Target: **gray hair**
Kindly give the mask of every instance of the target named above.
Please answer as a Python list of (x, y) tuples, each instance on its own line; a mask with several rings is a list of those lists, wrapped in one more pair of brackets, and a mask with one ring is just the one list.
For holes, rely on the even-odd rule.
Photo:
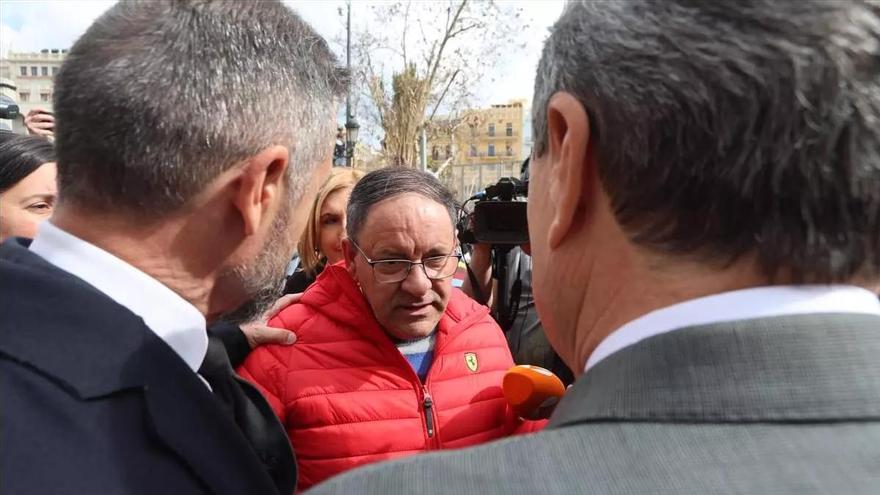
[(670, 0), (630, 0), (614, 2), (580, 1), (569, 3), (544, 47), (535, 84), (533, 121), (536, 157), (547, 152), (547, 104), (555, 92), (569, 92), (585, 106), (591, 121), (591, 139), (600, 178), (610, 197), (616, 217), (634, 242), (657, 251), (728, 263), (753, 252), (765, 273), (772, 278), (782, 271), (798, 281), (835, 282), (880, 272), (880, 46), (880, 7), (873, 1), (798, 1), (754, 0), (745, 2)]
[(335, 105), (345, 86), (346, 74), (336, 67), (336, 61), (324, 40), (292, 11), (277, 1), (144, 0), (119, 2), (100, 17), (72, 47), (56, 79), (54, 105), (57, 118), (58, 181), (61, 200), (89, 208), (112, 209), (153, 216), (176, 212), (219, 174), (269, 146), (278, 144), (289, 148), (291, 198), (299, 197), (316, 166), (330, 156), (335, 118)]
[(407, 193), (418, 194), (443, 206), (448, 212), (454, 229), (456, 222), (458, 205), (453, 194), (445, 187), (431, 174), (410, 168), (398, 167), (387, 167), (369, 173), (357, 182), (351, 193), (347, 207), (346, 218), (346, 233), (349, 238), (354, 240), (366, 221), (370, 208), (377, 203)]

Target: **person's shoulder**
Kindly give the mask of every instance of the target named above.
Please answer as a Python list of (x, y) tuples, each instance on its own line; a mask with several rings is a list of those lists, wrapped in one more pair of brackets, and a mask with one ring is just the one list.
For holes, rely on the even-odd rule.
[(148, 411), (144, 405), (144, 397), (137, 387), (115, 388), (123, 392), (113, 393), (83, 388), (80, 383), (65, 382), (69, 377), (51, 375), (25, 362), (0, 354), (0, 375), (3, 387), (0, 391), (0, 434), (3, 438), (3, 450), (10, 455), (3, 456), (4, 479), (1, 485), (10, 493), (54, 493), (63, 487), (63, 491), (71, 493), (193, 493), (200, 490), (200, 481), (192, 474), (188, 465), (179, 461), (175, 455), (157, 444), (151, 422), (143, 420)]
[(582, 491), (584, 485), (580, 484), (581, 475), (566, 477), (562, 475), (569, 463), (561, 461), (570, 454), (559, 448), (558, 441), (563, 435), (560, 430), (543, 433), (517, 436), (471, 448), (452, 451), (422, 454), (392, 462), (369, 466), (343, 474), (311, 490), (309, 494), (357, 493), (367, 495), (376, 495), (389, 493), (404, 487), (418, 487), (419, 494), (460, 493), (502, 494), (571, 493)]
[(283, 309), (274, 317), (268, 322), (269, 326), (276, 328), (282, 328), (294, 331), (299, 335), (304, 330), (303, 325), (318, 316), (318, 311), (310, 305), (301, 302), (295, 303)]
[[(548, 429), (456, 451), (421, 454), (397, 461), (369, 466), (340, 475), (308, 492), (312, 494), (355, 493), (373, 495), (411, 491), (424, 495), (473, 493), (506, 495), (592, 493), (728, 493), (733, 485), (743, 493), (761, 493), (772, 485), (777, 492), (794, 493), (875, 493), (878, 487), (872, 461), (880, 450), (880, 426), (869, 422), (856, 425), (812, 424), (692, 423), (637, 422), (608, 419)], [(814, 475), (809, 477), (802, 476), (805, 465)], [(722, 457), (725, 463), (713, 462)]]
[(357, 327), (367, 318), (371, 317), (367, 304), (352, 278), (341, 265), (333, 265), (324, 268), (314, 283), (309, 286), (298, 303), (285, 308), (270, 322), (270, 326), (289, 329), (297, 332), (299, 343), (304, 336), (307, 343), (312, 343), (341, 338), (342, 334), (357, 333)]
[(84, 281), (50, 264), (23, 246), (5, 243), (0, 250), (0, 330), (0, 355), (8, 359), (8, 366), (13, 370), (23, 367), (36, 370), (48, 381), (75, 391), (81, 397), (96, 396), (131, 385), (130, 380), (157, 363), (180, 358), (144, 324), (143, 319)]
[(0, 279), (4, 282), (0, 286), (0, 290), (16, 290), (20, 288), (35, 285), (56, 285), (60, 282), (72, 276), (48, 263), (39, 256), (28, 249), (26, 240), (14, 238), (0, 244)]
[(488, 307), (479, 303), (457, 288), (453, 288), (448, 301), (446, 311), (447, 316), (458, 322), (464, 321), (475, 322), (494, 322), (491, 317)]

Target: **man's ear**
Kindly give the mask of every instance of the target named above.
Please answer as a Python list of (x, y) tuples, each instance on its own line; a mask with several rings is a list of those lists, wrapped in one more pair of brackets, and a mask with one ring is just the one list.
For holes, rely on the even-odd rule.
[(585, 180), (588, 176), (587, 166), (590, 134), (589, 116), (580, 101), (569, 93), (560, 92), (553, 95), (548, 103), (547, 118), (549, 157), (546, 173), (550, 174), (549, 189), (556, 205), (548, 232), (548, 241), (551, 248), (557, 248), (576, 227), (574, 223), (588, 190)]
[(277, 209), (279, 204), (285, 199), (288, 186), (286, 182), (289, 153), (287, 147), (275, 145), (265, 149), (248, 159), (242, 169), (238, 180), (233, 183), (236, 188), (234, 195), (234, 203), (242, 217), (246, 235), (252, 235), (258, 231), (261, 225), (274, 216), (268, 214), (273, 208)]
[(341, 242), (342, 250), (344, 257), (346, 267), (353, 279), (357, 280), (356, 275), (356, 264), (355, 262), (358, 252), (352, 243), (349, 238), (343, 238)]

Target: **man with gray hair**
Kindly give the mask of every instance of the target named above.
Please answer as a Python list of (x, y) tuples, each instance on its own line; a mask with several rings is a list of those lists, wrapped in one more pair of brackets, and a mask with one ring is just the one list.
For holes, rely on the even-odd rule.
[(876, 295), (880, 279), (880, 8), (875, 1), (722, 2), (629, 0), (614, 2), (569, 2), (546, 44), (538, 70), (534, 103), (535, 144), (529, 196), (529, 220), (535, 300), (550, 342), (578, 377), (543, 432), (453, 453), (431, 454), (345, 474), (313, 493), (400, 494), (399, 486), (417, 493), (531, 494), (536, 493), (880, 493), (880, 305)]
[(231, 311), (244, 317), (259, 315), (280, 292), (280, 282), (317, 187), (329, 171), (335, 105), (346, 82), (325, 42), (289, 9), (276, 1), (251, 2), (150, 0), (120, 2), (102, 15), (72, 47), (54, 85), (60, 200), (52, 220), (44, 223), (32, 243), (12, 239), (0, 248), (0, 493), (292, 493), (297, 477), (290, 447), (281, 426), (258, 391), (234, 376), (222, 347), (206, 334), (206, 324)]

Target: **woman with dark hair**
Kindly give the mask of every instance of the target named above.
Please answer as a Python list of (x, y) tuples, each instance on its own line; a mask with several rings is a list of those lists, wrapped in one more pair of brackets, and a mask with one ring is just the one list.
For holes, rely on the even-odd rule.
[(0, 132), (0, 243), (10, 237), (23, 237), (32, 238), (36, 233), (38, 224), (49, 217), (53, 211), (56, 195), (56, 170), (54, 149), (52, 143), (41, 137), (17, 135), (11, 132)]

